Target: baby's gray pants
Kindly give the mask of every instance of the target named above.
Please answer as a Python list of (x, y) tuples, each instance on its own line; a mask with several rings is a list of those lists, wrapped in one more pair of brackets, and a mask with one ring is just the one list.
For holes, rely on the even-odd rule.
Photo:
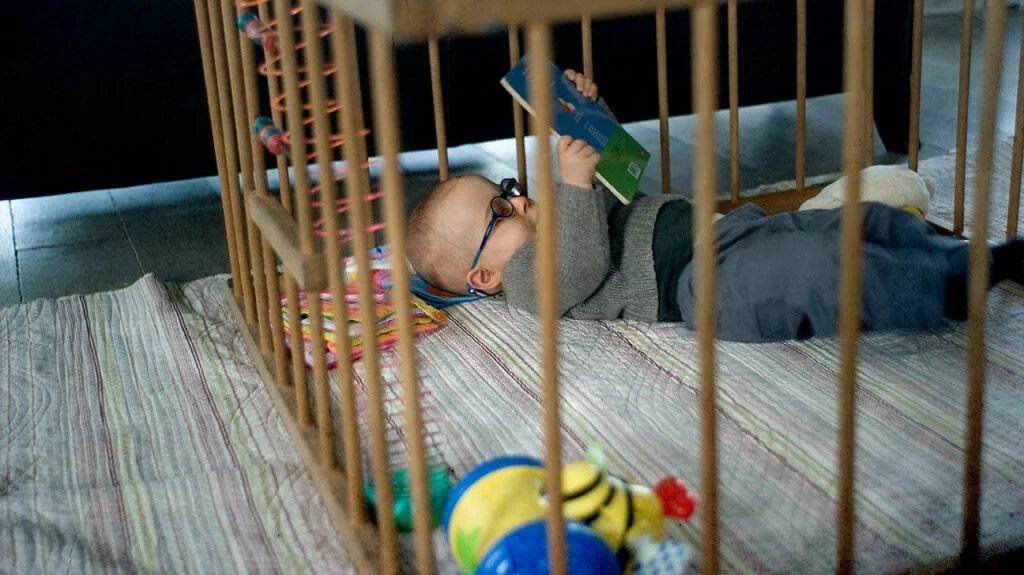
[[(810, 210), (769, 215), (752, 203), (740, 207), (716, 222), (717, 279), (716, 334), (719, 339), (746, 342), (764, 342), (832, 335), (837, 332), (841, 210)], [(864, 208), (861, 326), (864, 331), (895, 329), (934, 330), (944, 325), (943, 308), (947, 282), (963, 278), (966, 273), (967, 243), (939, 235), (926, 223), (908, 212), (877, 203), (865, 203)], [(677, 295), (683, 322), (692, 328), (695, 324), (694, 304), (696, 266), (692, 261), (680, 276)]]

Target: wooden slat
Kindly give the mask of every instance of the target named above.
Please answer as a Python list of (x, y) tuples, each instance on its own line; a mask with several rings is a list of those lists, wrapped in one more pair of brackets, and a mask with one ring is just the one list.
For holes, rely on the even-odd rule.
[[(447, 30), (473, 33), (484, 31), (497, 25), (521, 24), (533, 21), (562, 22), (576, 21), (584, 13), (595, 19), (604, 17), (649, 14), (662, 4), (671, 9), (693, 6), (697, 0), (633, 0), (626, 2), (619, 0), (560, 0), (556, 2), (538, 2), (534, 0), (506, 0), (499, 2), (491, 0), (447, 0), (433, 3), (434, 14), (420, 12), (419, 16), (431, 20), (426, 24), (406, 18), (396, 32), (402, 39), (423, 37), (425, 29), (432, 23), (434, 30)], [(411, 3), (397, 2), (400, 7)]]
[(625, 3), (620, 0), (561, 0), (557, 2), (537, 2), (533, 0), (447, 0), (440, 2), (397, 0), (319, 0), (326, 6), (341, 10), (361, 23), (385, 33), (393, 34), (396, 39), (404, 41), (424, 40), (431, 33), (445, 32), (478, 33), (509, 24), (521, 24), (532, 21), (565, 22), (578, 20), (580, 15), (586, 13), (595, 18), (614, 16), (650, 13), (660, 4), (665, 4), (671, 8), (681, 8), (693, 6), (697, 0), (635, 0)]
[(973, 204), (972, 235), (976, 239), (969, 244), (968, 311), (968, 378), (962, 525), (961, 540), (961, 558), (968, 570), (979, 558), (982, 434), (985, 376), (985, 305), (988, 288), (988, 271), (989, 249), (984, 239), (988, 237), (988, 224), (997, 109), (1001, 75), (1006, 14), (1006, 2), (987, 2), (985, 45), (984, 78)]
[[(373, 93), (377, 148), (383, 159), (382, 181), (387, 240), (393, 262), (406, 262), (406, 250), (404, 185), (398, 160), (400, 136), (399, 129), (397, 89), (393, 49), (389, 40), (378, 31), (370, 34), (371, 69), (375, 71), (373, 78)], [(404, 411), (409, 452), (409, 467), (414, 515), (414, 526), (417, 573), (428, 574), (434, 572), (430, 501), (420, 399), (421, 399), (413, 340), (413, 328), (411, 316), (407, 313), (398, 313), (397, 326), (399, 342), (400, 373), (404, 391)], [(392, 287), (390, 291), (396, 310), (404, 310), (410, 307), (410, 281), (407, 267), (400, 264), (391, 267)]]
[[(345, 33), (347, 37), (341, 47), (343, 51), (338, 57), (339, 71), (338, 78), (341, 83), (343, 133), (347, 143), (344, 147), (346, 163), (351, 169), (346, 170), (346, 193), (350, 204), (349, 221), (352, 232), (352, 248), (357, 270), (358, 297), (361, 302), (373, 302), (373, 285), (370, 270), (369, 252), (373, 240), (367, 232), (370, 214), (364, 199), (370, 190), (368, 178), (365, 170), (359, 168), (364, 161), (357, 134), (361, 123), (353, 79), (357, 71), (352, 34)], [(372, 477), (376, 494), (376, 516), (380, 537), (381, 556), (380, 570), (384, 574), (397, 572), (397, 540), (393, 506), (393, 498), (383, 406), (383, 396), (376, 333), (371, 330), (364, 333), (362, 360), (368, 407)], [(363, 325), (374, 325), (376, 321), (376, 307), (372, 305), (361, 305), (360, 320)], [(373, 74), (382, 72), (374, 69)]]
[(921, 89), (921, 72), (923, 44), (923, 0), (914, 0), (912, 32), (912, 58), (911, 81), (910, 116), (910, 126), (908, 134), (909, 142), (909, 154), (908, 163), (909, 169), (918, 170), (920, 139), (920, 111)]
[[(427, 28), (422, 19), (428, 16), (426, 2), (421, 1), (369, 0), (318, 0), (325, 6), (331, 8), (367, 26), (389, 32), (395, 30), (401, 17), (409, 20), (409, 25), (425, 36)], [(396, 10), (406, 9), (408, 14), (400, 16)]]
[(246, 309), (250, 324), (258, 323), (261, 311), (256, 294), (254, 279), (263, 275), (255, 273), (256, 267), (261, 261), (257, 252), (258, 244), (254, 245), (251, 220), (246, 217), (243, 199), (246, 193), (254, 188), (252, 170), (250, 135), (246, 120), (247, 113), (242, 82), (242, 73), (236, 29), (234, 25), (234, 12), (228, 3), (220, 2), (221, 20), (230, 94), (232, 104), (231, 109), (234, 122), (237, 159), (240, 170), (241, 192), (232, 196), (233, 208), (233, 216), (244, 230), (241, 247), (245, 252), (246, 258), (240, 259), (240, 272), (243, 277), (242, 287), (244, 300), (248, 302)]
[(317, 440), (312, 429), (299, 423), (293, 414), (296, 410), (296, 388), (274, 385), (274, 378), (268, 365), (271, 360), (261, 355), (252, 332), (245, 326), (243, 313), (229, 289), (228, 298), (229, 308), (240, 330), (243, 341), (280, 415), (285, 428), (294, 441), (299, 455), (320, 496), (327, 514), (337, 530), (350, 559), (359, 573), (375, 573), (380, 550), (376, 543), (376, 534), (372, 525), (353, 521), (351, 508), (346, 508), (339, 498), (339, 494), (345, 492), (349, 483), (337, 468), (325, 469), (320, 466), (313, 446)]
[(658, 81), (659, 126), (661, 164), (661, 173), (662, 193), (671, 193), (671, 160), (669, 126), (668, 122), (669, 114), (666, 25), (666, 11), (664, 5), (659, 5), (656, 11), (656, 42)]
[(964, 217), (968, 120), (970, 90), (971, 46), (973, 31), (974, 0), (964, 0), (963, 17), (961, 32), (961, 43), (959, 76), (957, 128), (954, 189), (954, 231), (959, 236), (963, 234), (964, 224)]
[[(242, 61), (242, 39), (235, 24), (238, 15), (232, 3), (221, 2), (225, 40), (228, 58), (228, 68), (231, 75), (231, 87), (239, 157), (242, 171), (243, 195), (255, 190), (254, 167), (253, 157), (262, 153), (250, 127), (254, 113), (250, 111), (250, 106), (258, 107), (258, 98), (253, 77), (254, 71), (251, 66), (247, 70)], [(265, 279), (263, 268), (263, 242), (251, 218), (245, 217), (244, 202), (239, 201), (245, 222), (255, 311), (255, 320), (259, 331), (261, 344), (265, 350), (270, 350), (270, 342)], [(251, 49), (247, 39), (245, 47)]]
[[(512, 104), (516, 147), (518, 181), (525, 189), (528, 179), (525, 145), (525, 129), (524, 112), (522, 106), (513, 98)], [(521, 58), (521, 54), (519, 34), (519, 27), (511, 26), (508, 30), (510, 62), (510, 66), (514, 66)]]
[(304, 254), (300, 247), (298, 226), (289, 214), (272, 197), (255, 194), (249, 194), (245, 200), (251, 217), (268, 242), (281, 259), (283, 265), (293, 276), (299, 287), (307, 291), (319, 291), (328, 287), (323, 258), (316, 254)]
[(873, 165), (874, 151), (874, 113), (873, 106), (874, 84), (874, 30), (875, 0), (864, 0), (864, 124), (864, 153), (862, 166), (867, 167)]
[(222, 133), (224, 140), (224, 154), (228, 185), (227, 197), (231, 221), (230, 231), (233, 235), (227, 240), (234, 242), (238, 276), (233, 277), (241, 298), (248, 323), (255, 321), (255, 311), (249, 271), (248, 252), (245, 237), (245, 223), (240, 199), (238, 147), (233, 122), (231, 91), (221, 11), (217, 3), (208, 3), (208, 12), (216, 73)]
[(806, 74), (807, 68), (806, 64), (807, 44), (807, 0), (796, 0), (797, 10), (797, 61), (796, 140), (796, 160), (795, 175), (796, 187), (799, 191), (804, 189), (806, 172)]
[[(298, 229), (299, 247), (304, 257), (313, 256), (315, 249), (312, 226), (312, 214), (306, 140), (303, 128), (304, 118), (302, 114), (295, 44), (295, 31), (292, 19), (287, 16), (291, 10), (291, 0), (274, 0), (275, 11), (278, 16), (278, 46), (280, 50), (286, 106), (287, 122), (291, 129), (289, 140), (291, 164), (293, 168), (294, 212)], [(296, 371), (296, 386), (303, 386), (296, 394), (299, 422), (304, 425), (310, 424), (312, 420), (309, 409), (307, 392), (305, 394), (305, 373), (293, 367)], [(322, 326), (321, 306), (319, 297), (307, 297), (309, 322)], [(322, 330), (314, 328), (310, 343), (316, 361), (316, 354), (323, 354)], [(294, 354), (292, 363), (297, 363)]]
[(235, 251), (234, 233), (229, 191), (230, 189), (224, 149), (226, 144), (224, 138), (216, 73), (207, 0), (194, 0), (201, 56), (203, 64), (204, 80), (219, 182), (230, 266), (235, 296), (241, 297), (240, 282), (237, 257)]
[[(540, 323), (545, 442), (546, 492), (548, 501), (547, 528), (548, 554), (551, 573), (558, 575), (565, 574), (567, 569), (561, 479), (561, 452), (557, 352), (559, 296), (557, 278), (558, 262), (551, 154), (550, 128), (553, 120), (550, 106), (537, 106), (533, 126), (533, 133), (536, 139), (536, 197), (540, 211), (537, 229), (538, 263), (537, 271), (538, 308)], [(543, 23), (530, 23), (527, 29), (527, 44), (530, 57), (529, 75), (530, 101), (545, 102), (552, 100), (552, 81), (548, 64), (552, 56), (551, 34), (550, 25)]]
[(739, 127), (739, 88), (738, 83), (739, 73), (738, 50), (738, 0), (729, 0), (727, 8), (728, 64), (729, 93), (730, 151), (730, 193), (732, 201), (738, 201), (740, 194)]
[(1011, 165), (1011, 175), (1010, 179), (1006, 241), (1012, 240), (1017, 237), (1020, 208), (1022, 173), (1022, 163), (1024, 163), (1024, 19), (1022, 19), (1021, 45), (1019, 55), (1018, 83), (1016, 105), (1015, 131)]
[(286, 348), (284, 343), (283, 316), (280, 304), (281, 287), (280, 276), (277, 270), (277, 258), (269, 242), (264, 237), (261, 242), (264, 262), (263, 263), (268, 305), (271, 343), (269, 351), (275, 359), (275, 373), (279, 385), (285, 386), (290, 384), (287, 380), (287, 363)]
[[(290, 362), (276, 365), (278, 372), (285, 370), (289, 364), (291, 368), (291, 379), (286, 381), (297, 388), (297, 396), (307, 397), (306, 392), (307, 388), (306, 367), (303, 346), (293, 345), (290, 349)], [(301, 318), (301, 308), (298, 295), (299, 289), (306, 289), (305, 285), (315, 286), (316, 284), (301, 276), (296, 277), (285, 264), (285, 271), (283, 275), (285, 286), (287, 312), (289, 317)], [(311, 420), (308, 409), (308, 402), (301, 400), (302, 404), (296, 403), (297, 407), (305, 408), (305, 416), (301, 419), (306, 426)]]
[(289, 154), (293, 170), (294, 205), (293, 210), (298, 227), (298, 236), (301, 252), (312, 253), (315, 247), (312, 225), (312, 212), (310, 194), (310, 182), (308, 170), (306, 137), (303, 128), (305, 118), (302, 112), (303, 98), (299, 87), (298, 56), (295, 47), (296, 30), (292, 18), (287, 17), (291, 10), (291, 3), (287, 0), (274, 0), (275, 11), (278, 16), (278, 44), (281, 55), (282, 79), (284, 88), (287, 122), (291, 129), (289, 140), (290, 150)]
[(702, 3), (692, 11), (693, 44), (691, 52), (694, 56), (692, 83), (697, 121), (697, 143), (694, 159), (694, 189), (696, 204), (695, 237), (695, 263), (697, 267), (696, 320), (698, 339), (699, 372), (701, 395), (701, 465), (702, 469), (703, 561), (700, 572), (713, 575), (719, 572), (717, 445), (717, 421), (714, 342), (716, 322), (715, 253), (713, 223), (712, 219), (717, 195), (714, 138), (714, 113), (717, 102), (717, 76), (716, 61), (717, 37), (716, 6), (710, 2)]
[[(296, 385), (305, 386), (305, 363), (301, 346), (291, 346), (291, 364), (283, 352), (275, 352), (275, 368), (277, 381), (283, 385)], [(283, 153), (275, 157), (279, 176), (279, 193), (282, 206), (289, 214), (293, 211), (292, 192), (288, 172), (288, 163)], [(298, 285), (291, 273), (287, 269), (282, 273), (289, 317), (300, 317), (300, 307), (298, 301)], [(268, 91), (272, 100), (277, 99), (281, 93), (279, 77), (267, 76)], [(288, 130), (286, 119), (278, 109), (272, 108), (271, 117), (277, 127), (284, 131)], [(264, 2), (258, 5), (258, 13), (261, 20), (267, 22), (271, 20), (270, 5)], [(264, 45), (264, 57), (270, 56)], [(291, 379), (289, 379), (288, 369), (291, 365)]]
[[(308, 75), (310, 84), (307, 89), (313, 121), (315, 147), (319, 185), (319, 199), (327, 252), (328, 284), (337, 310), (346, 307), (340, 303), (346, 301), (346, 291), (342, 283), (341, 255), (338, 220), (336, 211), (337, 195), (333, 172), (334, 155), (330, 144), (331, 128), (328, 116), (326, 80), (319, 71), (325, 68), (321, 42), (310, 42), (306, 49), (306, 64), (313, 72)], [(314, 392), (317, 428), (320, 448), (320, 464), (325, 469), (333, 469), (337, 466), (334, 451), (334, 432), (326, 362), (322, 348), (318, 354), (314, 348), (313, 360)], [(301, 22), (304, 31), (319, 30), (320, 24), (316, 4), (311, 0), (302, 0)], [(321, 320), (311, 317), (311, 333), (313, 341), (322, 340), (324, 336)], [(347, 318), (338, 318), (336, 325), (348, 326)]]
[[(262, 115), (259, 88), (260, 78), (258, 74), (256, 60), (256, 50), (252, 40), (245, 34), (239, 34), (236, 27), (235, 33), (238, 38), (241, 51), (243, 76), (247, 111), (247, 117), (251, 120), (257, 116)], [(267, 176), (265, 152), (259, 137), (252, 132), (251, 125), (247, 127), (250, 135), (250, 142), (252, 158), (255, 192), (266, 195), (269, 191)], [(237, 23), (237, 18), (249, 11), (244, 8), (236, 6), (235, 17)]]
[[(355, 43), (355, 30), (353, 21), (334, 11), (330, 17), (332, 50), (338, 70), (335, 76), (335, 93), (341, 104), (337, 124), (341, 126), (346, 143), (343, 147), (344, 158), (347, 166), (361, 166), (365, 159), (365, 149), (359, 143), (358, 133), (362, 122), (360, 107), (353, 104), (359, 102), (360, 93)], [(346, 357), (341, 359), (338, 371), (342, 416), (342, 432), (346, 475), (349, 480), (349, 488), (346, 494), (349, 509), (354, 521), (361, 523), (367, 521), (363, 510), (363, 492), (362, 453), (351, 361)], [(365, 169), (351, 169), (346, 171), (346, 190), (353, 189), (357, 199), (365, 196), (371, 190)], [(348, 349), (351, 344), (345, 332), (340, 339), (338, 345)]]
[(840, 246), (839, 309), (839, 408), (837, 523), (837, 572), (853, 573), (855, 554), (854, 527), (855, 426), (856, 368), (860, 325), (861, 287), (861, 268), (862, 208), (860, 200), (860, 178), (864, 152), (864, 79), (865, 58), (864, 39), (864, 0), (847, 0), (845, 14), (845, 89), (844, 168), (846, 179), (844, 205), (842, 213)]
[[(281, 294), (280, 277), (277, 271), (277, 258), (269, 242), (261, 236), (260, 243), (265, 289), (269, 324), (267, 332), (268, 341), (263, 341), (261, 332), (261, 349), (264, 354), (271, 353), (274, 360), (277, 385), (288, 386), (285, 349), (281, 308), (279, 304)], [(247, 104), (251, 116), (260, 113), (260, 100), (256, 69), (255, 49), (251, 40), (244, 35), (240, 35)], [(270, 194), (267, 180), (265, 154), (258, 137), (253, 137), (252, 141), (253, 147), (253, 164), (255, 175), (255, 190), (257, 195), (266, 196)], [(236, 15), (241, 15), (245, 10), (239, 7)]]
[[(278, 19), (284, 76), (288, 123), (295, 128), (289, 137), (292, 162), (295, 168), (295, 210), (300, 249), (304, 258), (313, 258), (323, 261), (313, 238), (313, 211), (306, 153), (308, 148), (304, 126), (306, 120), (302, 110), (308, 103), (301, 99), (299, 83), (309, 78), (317, 78), (323, 69), (321, 62), (313, 61), (317, 54), (318, 42), (308, 42), (302, 64), (310, 71), (303, 75), (298, 68), (298, 57), (294, 38), (307, 39), (319, 30), (311, 2), (305, 2), (299, 22), (296, 26), (289, 16)], [(324, 344), (324, 324), (323, 305), (319, 296), (320, 290), (310, 290), (306, 287), (306, 314), (300, 317), (309, 318), (309, 346), (312, 351), (313, 397), (314, 423), (319, 440), (319, 457), (322, 469), (334, 469), (334, 456), (330, 397), (327, 386), (327, 354)], [(304, 397), (308, 397), (305, 378), (298, 387)], [(322, 172), (321, 179), (330, 179), (330, 168), (326, 175)], [(279, 15), (287, 9), (279, 2)]]
[[(279, 175), (280, 196), (282, 204), (288, 212), (292, 212), (291, 188), (289, 179), (287, 175), (287, 158), (281, 153), (275, 157), (277, 167)], [(266, 79), (271, 100), (277, 99), (282, 92), (278, 76), (268, 75)], [(284, 132), (288, 130), (286, 119), (279, 109), (271, 108), (271, 117), (275, 125)], [(258, 5), (258, 17), (264, 22), (270, 21), (271, 15), (269, 3), (263, 2)], [(264, 44), (264, 55), (265, 59), (271, 58)]]
[(581, 34), (582, 44), (583, 66), (583, 72), (586, 77), (594, 80), (592, 40), (592, 20), (589, 14), (584, 14), (581, 19)]
[(441, 181), (447, 180), (449, 176), (449, 163), (442, 86), (438, 40), (436, 36), (431, 35), (428, 41), (428, 47), (430, 67), (435, 131), (439, 165), (439, 176)]
[[(266, 309), (267, 327), (260, 330), (260, 345), (264, 354), (272, 353), (277, 358), (283, 351), (283, 332), (281, 320), (279, 275), (276, 270), (277, 260), (269, 243), (259, 235), (258, 229), (252, 228), (259, 239), (259, 255), (264, 276), (261, 284), (256, 287), (264, 294), (262, 306)], [(239, 39), (242, 55), (243, 75), (246, 94), (247, 117), (252, 118), (260, 113), (260, 99), (253, 42), (243, 34), (239, 34)], [(265, 158), (265, 154), (259, 138), (250, 134), (254, 174), (255, 192), (260, 195), (269, 195)], [(236, 7), (236, 18), (246, 11), (242, 7)]]

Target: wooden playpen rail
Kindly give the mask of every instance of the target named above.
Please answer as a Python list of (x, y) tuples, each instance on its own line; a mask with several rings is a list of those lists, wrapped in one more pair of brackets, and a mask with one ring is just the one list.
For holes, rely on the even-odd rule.
[[(385, 437), (378, 352), (374, 330), (364, 330), (364, 377), (369, 399), (369, 437), (359, 437), (351, 361), (339, 352), (343, 461), (336, 462), (320, 298), (307, 298), (311, 332), (313, 402), (310, 406), (302, 345), (292, 345), (290, 360), (284, 341), (279, 299), (284, 288), (290, 318), (300, 317), (298, 291), (330, 290), (335, 302), (345, 302), (337, 191), (331, 162), (343, 159), (351, 254), (356, 261), (360, 301), (371, 302), (369, 181), (366, 160), (354, 21), (367, 27), (376, 146), (381, 158), (385, 232), (395, 263), (405, 259), (403, 180), (397, 161), (399, 135), (393, 41), (427, 41), (441, 180), (449, 177), (438, 46), (438, 31), (474, 32), (499, 22), (508, 26), (510, 63), (519, 60), (521, 26), (534, 62), (550, 60), (552, 22), (581, 19), (585, 73), (592, 78), (591, 23), (594, 18), (641, 13), (655, 13), (663, 192), (670, 191), (665, 10), (690, 8), (693, 20), (693, 95), (697, 117), (695, 167), (697, 297), (702, 430), (703, 572), (716, 573), (719, 569), (714, 335), (714, 251), (711, 214), (753, 199), (771, 212), (793, 209), (819, 189), (806, 187), (806, 116), (807, 0), (797, 0), (797, 113), (795, 190), (753, 198), (740, 198), (739, 165), (737, 0), (562, 0), (552, 3), (529, 0), (449, 0), (398, 2), (326, 0), (327, 20), (313, 0), (195, 0), (209, 109), (221, 189), (233, 285), (231, 301), (255, 361), (359, 571), (393, 573), (400, 568)], [(837, 552), (837, 570), (851, 573), (854, 563), (854, 413), (860, 294), (860, 169), (872, 163), (873, 0), (846, 0), (844, 169), (849, 180), (842, 224)], [(960, 561), (967, 566), (979, 559), (979, 505), (985, 338), (986, 244), (996, 110), (1006, 11), (1005, 3), (989, 1), (973, 227), (970, 251), (968, 406)], [(554, 573), (566, 572), (561, 494), (557, 351), (558, 325), (552, 170), (549, 137), (538, 137), (534, 193), (542, 213), (538, 230), (541, 339), (551, 566)], [(398, 335), (414, 509), (429, 509), (418, 384), (410, 318), (399, 312)], [(717, 202), (713, 115), (717, 101), (717, 8), (727, 3), (730, 164), (729, 200)], [(963, 234), (972, 1), (965, 0), (959, 90), (955, 235)], [(274, 125), (292, 133), (276, 157), (281, 201), (271, 196), (262, 142), (250, 127), (260, 114), (259, 75), (266, 76)], [(922, 41), (922, 0), (914, 0), (909, 166), (918, 167)], [(1019, 82), (1007, 235), (1016, 236), (1024, 142), (1024, 115), (1018, 110), (1024, 91), (1024, 67)], [(415, 513), (416, 572), (435, 570), (428, 512)], [(368, 441), (377, 500), (376, 521), (369, 520), (362, 492), (361, 450)], [(409, 278), (405, 265), (394, 265), (392, 296), (400, 310), (409, 304)], [(513, 103), (519, 180), (527, 181), (522, 108)], [(540, 79), (544, 65), (532, 65), (531, 98), (549, 100), (550, 86)], [(551, 123), (550, 111), (539, 105), (532, 133), (546, 136)], [(251, 34), (238, 32), (237, 19), (255, 9), (259, 19)], [(373, 306), (362, 305), (363, 325), (375, 324)], [(348, 334), (338, 330), (338, 350), (349, 350)], [(336, 307), (338, 325), (346, 324), (344, 304)], [(257, 66), (254, 39), (259, 43), (265, 64)], [(315, 38), (329, 39), (329, 55)], [(313, 231), (323, 232), (322, 249)]]

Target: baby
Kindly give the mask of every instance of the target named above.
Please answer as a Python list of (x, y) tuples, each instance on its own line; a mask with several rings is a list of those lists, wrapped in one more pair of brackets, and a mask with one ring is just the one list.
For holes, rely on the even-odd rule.
[[(638, 195), (627, 206), (593, 184), (599, 154), (584, 141), (562, 136), (556, 147), (561, 181), (555, 187), (560, 315), (572, 318), (681, 322), (692, 328), (694, 321), (693, 208), (682, 195)], [(715, 223), (717, 263), (717, 337), (731, 341), (763, 342), (831, 335), (837, 332), (840, 210), (812, 210), (769, 215), (753, 204), (745, 204)], [(478, 175), (451, 178), (432, 189), (412, 213), (408, 234), (408, 257), (415, 270), (432, 285), (452, 293), (470, 293), (481, 297), (503, 293), (512, 306), (536, 312), (536, 246), (534, 237), (539, 211), (513, 178), (496, 184)], [(939, 329), (947, 318), (962, 320), (966, 317), (967, 244), (938, 234), (921, 219), (905, 211), (874, 203), (864, 204), (862, 329)], [(1024, 239), (993, 248), (990, 260), (990, 286), (1023, 270)], [(586, 96), (597, 101), (599, 88), (589, 79), (570, 69), (564, 74)]]

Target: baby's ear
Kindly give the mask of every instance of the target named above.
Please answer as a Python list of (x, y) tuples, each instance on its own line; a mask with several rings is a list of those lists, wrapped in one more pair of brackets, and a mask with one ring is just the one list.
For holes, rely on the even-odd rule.
[(501, 274), (500, 270), (495, 270), (489, 267), (478, 265), (472, 269), (467, 273), (466, 280), (469, 285), (478, 290), (491, 294), (496, 293), (500, 291), (501, 281)]

